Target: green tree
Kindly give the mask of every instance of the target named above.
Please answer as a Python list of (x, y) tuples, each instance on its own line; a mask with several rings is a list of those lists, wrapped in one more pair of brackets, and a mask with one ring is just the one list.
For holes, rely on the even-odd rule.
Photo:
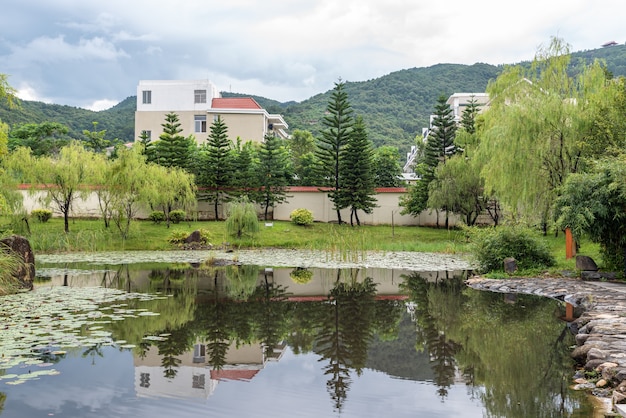
[(178, 114), (171, 112), (165, 115), (165, 121), (162, 125), (163, 131), (158, 140), (153, 143), (153, 153), (148, 153), (150, 160), (165, 167), (177, 167), (185, 169), (189, 169), (190, 159), (195, 142), (193, 136), (185, 137), (180, 134), (182, 130)]
[(480, 176), (480, 171), (473, 166), (470, 161), (459, 155), (448, 159), (447, 164), (442, 164), (437, 167), (434, 178), (429, 185), (429, 196), (427, 206), (433, 208), (440, 208), (444, 210), (460, 214), (464, 219), (466, 225), (474, 225), (478, 217), (484, 210), (489, 198), (484, 196), (484, 181)]
[(29, 148), (20, 148), (10, 156), (12, 160), (9, 164), (16, 170), (20, 165), (24, 174), (31, 184), (31, 192), (36, 193), (36, 185), (46, 185), (43, 201), (45, 205), (53, 204), (58, 211), (64, 215), (64, 232), (69, 233), (69, 216), (76, 199), (91, 192), (87, 180), (93, 166), (94, 154), (84, 149), (79, 141), (74, 141), (62, 148), (57, 156), (43, 156), (39, 157), (33, 156)]
[(346, 83), (339, 81), (335, 86), (326, 109), (327, 113), (322, 120), (323, 129), (321, 138), (318, 138), (318, 143), (316, 154), (319, 161), (320, 177), (326, 180), (324, 186), (331, 187), (328, 195), (334, 206), (337, 216), (338, 224), (342, 223), (340, 210), (344, 208), (341, 193), (343, 174), (341, 170), (341, 155), (351, 135), (353, 123), (353, 111), (348, 100), (348, 96), (344, 88)]
[(230, 150), (231, 155), (230, 157), (232, 172), (229, 186), (233, 195), (238, 196), (246, 196), (251, 199), (253, 194), (259, 188), (258, 161), (258, 151), (252, 141), (248, 141), (242, 144), (241, 138), (237, 138), (235, 143)]
[(437, 102), (431, 128), (424, 145), (422, 154), (417, 162), (415, 173), (418, 175), (419, 179), (414, 185), (410, 186), (407, 194), (400, 199), (400, 205), (403, 207), (402, 214), (409, 214), (417, 216), (428, 207), (429, 186), (435, 177), (435, 170), (439, 164), (445, 164), (448, 159), (459, 151), (454, 142), (456, 135), (456, 125), (451, 107), (447, 102), (446, 96), (441, 95)]
[(105, 139), (106, 130), (97, 131), (98, 122), (92, 122), (93, 127), (91, 131), (87, 130), (83, 130), (83, 133), (87, 139), (86, 140), (86, 148), (91, 150), (97, 153), (101, 153), (108, 147), (113, 145), (114, 141), (112, 141)]
[(265, 140), (261, 145), (259, 152), (259, 163), (257, 176), (259, 180), (259, 189), (254, 200), (261, 205), (264, 211), (264, 220), (268, 220), (268, 212), (269, 208), (288, 201), (287, 190), (288, 181), (291, 176), (289, 172), (289, 156), (287, 150), (283, 147), (280, 139), (272, 135), (266, 135)]
[(622, 271), (626, 275), (626, 211), (626, 154), (615, 158), (609, 158), (599, 162), (592, 172), (570, 174), (562, 187), (561, 194), (556, 200), (555, 207), (556, 224), (562, 229), (569, 227), (576, 241), (580, 242), (582, 237), (589, 237), (592, 241), (600, 244), (602, 257), (606, 268)]
[(171, 219), (170, 215), (172, 210), (181, 209), (187, 212), (193, 211), (197, 203), (196, 194), (196, 188), (193, 175), (181, 168), (177, 167), (150, 166), (151, 179), (155, 187), (149, 189), (150, 193), (148, 199), (152, 206), (161, 208), (165, 215), (167, 228), (170, 228)]
[(372, 144), (368, 139), (366, 127), (361, 116), (357, 116), (354, 122), (353, 129), (349, 137), (346, 145), (341, 154), (341, 165), (340, 169), (343, 174), (341, 192), (341, 207), (350, 207), (350, 224), (354, 227), (354, 219), (359, 226), (360, 222), (358, 215), (358, 210), (361, 210), (367, 214), (371, 214), (376, 205)]
[(141, 154), (141, 150), (135, 147), (130, 149), (121, 148), (118, 158), (111, 163), (111, 174), (109, 177), (109, 189), (112, 194), (111, 199), (111, 203), (112, 219), (119, 231), (124, 240), (129, 236), (131, 223), (141, 208), (146, 205), (148, 198), (153, 192), (152, 173), (149, 169), (150, 165), (146, 163), (145, 156)]
[(227, 201), (228, 197), (226, 189), (231, 183), (231, 179), (233, 171), (230, 150), (232, 144), (227, 135), (227, 127), (219, 115), (211, 126), (208, 141), (203, 151), (202, 164), (200, 175), (199, 174), (200, 185), (207, 188), (206, 194), (208, 199), (214, 203), (214, 209), (215, 219), (219, 220), (219, 205)]
[(307, 171), (311, 169), (310, 160), (314, 155), (316, 148), (315, 137), (308, 131), (296, 129), (292, 133), (287, 143), (291, 160), (291, 164), (293, 172), (293, 179), (289, 184), (308, 185), (313, 185), (307, 180), (310, 176)]
[(480, 107), (477, 101), (473, 95), (471, 95), (466, 107), (465, 108), (462, 113), (460, 125), (463, 130), (469, 134), (476, 134), (476, 129), (475, 123), (477, 115), (480, 111)]
[(245, 236), (254, 236), (259, 230), (259, 224), (255, 207), (253, 203), (249, 201), (247, 197), (243, 196), (230, 202), (227, 213), (226, 226), (229, 235), (239, 238)]
[[(617, 83), (607, 83), (606, 72), (600, 63), (583, 66), (575, 77), (568, 74), (570, 61), (569, 46), (558, 38), (553, 38), (548, 46), (540, 48), (530, 67), (518, 66), (506, 68), (498, 78), (487, 87), (492, 101), (489, 110), (483, 113), (485, 126), (477, 154), (482, 161), (482, 175), (488, 190), (493, 190), (513, 216), (526, 217), (529, 221), (540, 222), (546, 232), (551, 208), (561, 186), (569, 174), (584, 169), (585, 158), (593, 157), (595, 152), (603, 152), (608, 144), (599, 140), (603, 136), (593, 132), (593, 121), (598, 115), (599, 104), (614, 96)], [(595, 140), (601, 141), (590, 147)]]
[(14, 108), (19, 104), (19, 100), (17, 96), (17, 90), (10, 85), (8, 81), (8, 75), (0, 73), (0, 99), (6, 101), (10, 108)]
[(9, 148), (13, 150), (21, 146), (30, 148), (34, 156), (50, 155), (58, 153), (61, 148), (69, 143), (69, 139), (66, 136), (69, 130), (68, 126), (55, 122), (44, 122), (42, 123), (28, 123), (16, 126), (10, 131), (9, 144)]
[(400, 154), (398, 148), (393, 146), (381, 146), (374, 150), (373, 160), (374, 174), (374, 182), (376, 187), (400, 187), (404, 181), (401, 180), (402, 168), (400, 161)]

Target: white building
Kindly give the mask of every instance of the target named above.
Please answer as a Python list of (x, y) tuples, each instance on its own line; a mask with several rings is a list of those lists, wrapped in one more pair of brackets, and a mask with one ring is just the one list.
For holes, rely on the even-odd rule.
[(204, 143), (208, 137), (211, 125), (220, 115), (228, 129), (228, 137), (234, 141), (239, 138), (243, 141), (262, 142), (265, 136), (269, 134), (286, 138), (288, 125), (280, 115), (270, 114), (253, 99), (249, 97), (222, 98), (216, 86), (208, 80), (141, 80), (137, 87), (137, 110), (135, 114), (135, 141), (144, 132), (153, 140), (157, 140), (163, 129), (161, 125), (165, 122), (165, 115), (173, 111), (178, 115), (183, 137), (193, 134), (199, 144)]

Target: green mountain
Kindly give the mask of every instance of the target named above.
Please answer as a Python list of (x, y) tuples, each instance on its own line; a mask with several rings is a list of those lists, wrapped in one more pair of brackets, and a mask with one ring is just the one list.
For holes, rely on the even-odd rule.
[[(489, 81), (495, 79), (504, 67), (477, 63), (472, 65), (448, 64), (439, 64), (428, 67), (405, 69), (372, 80), (346, 83), (346, 90), (355, 113), (362, 115), (369, 129), (369, 135), (376, 146), (387, 145), (397, 146), (404, 153), (414, 144), (415, 138), (427, 124), (435, 102), (440, 95), (448, 96), (456, 92), (484, 92)], [(21, 110), (10, 110), (4, 105), (0, 106), (0, 120), (11, 125), (26, 123), (40, 123), (46, 121), (60, 122), (70, 127), (70, 136), (83, 139), (82, 130), (92, 130), (92, 122), (98, 122), (98, 130), (106, 130), (108, 139), (118, 138), (126, 142), (134, 140), (134, 113), (136, 109), (136, 96), (131, 96), (112, 108), (97, 112), (74, 107), (23, 101)], [(326, 91), (301, 102), (281, 102), (264, 97), (252, 96), (255, 100), (269, 112), (282, 114), (292, 130), (296, 129), (309, 130), (316, 136), (321, 130), (321, 122), (331, 91)], [(626, 44), (572, 53), (572, 72), (576, 70), (581, 62), (588, 63), (596, 59), (605, 60), (608, 70), (615, 76), (626, 76)], [(228, 93), (222, 92), (224, 97), (250, 96), (246, 94)]]

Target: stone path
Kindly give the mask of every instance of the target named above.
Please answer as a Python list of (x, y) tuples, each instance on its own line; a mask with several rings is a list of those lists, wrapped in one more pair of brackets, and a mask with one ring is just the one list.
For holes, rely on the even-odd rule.
[[(576, 389), (589, 389), (595, 396), (612, 398), (614, 404), (626, 402), (626, 284), (614, 282), (592, 282), (563, 278), (490, 280), (476, 277), (468, 280), (467, 285), (473, 289), (504, 293), (517, 293), (537, 295), (551, 298), (566, 302), (583, 311), (582, 313), (572, 324), (578, 330), (575, 337), (577, 346), (572, 352), (572, 357), (584, 366), (585, 370), (598, 372), (599, 378), (596, 382), (587, 381), (581, 376), (575, 376)], [(621, 405), (615, 409), (620, 410)]]

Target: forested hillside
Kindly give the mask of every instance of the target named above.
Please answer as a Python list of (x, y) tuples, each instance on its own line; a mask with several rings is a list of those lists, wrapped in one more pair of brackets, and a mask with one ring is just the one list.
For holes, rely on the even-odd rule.
[[(349, 95), (349, 99), (356, 113), (362, 115), (369, 129), (369, 135), (376, 146), (387, 145), (397, 146), (402, 153), (408, 150), (423, 127), (426, 127), (436, 101), (441, 94), (447, 96), (456, 92), (484, 92), (489, 81), (496, 78), (503, 67), (478, 63), (473, 65), (439, 64), (429, 67), (405, 69), (372, 80), (357, 82), (347, 81), (345, 89)], [(24, 123), (59, 122), (70, 126), (70, 136), (81, 138), (83, 130), (91, 130), (93, 121), (98, 122), (98, 130), (107, 130), (107, 139), (117, 138), (126, 142), (134, 140), (134, 113), (136, 109), (136, 96), (131, 96), (112, 108), (96, 112), (74, 107), (23, 101), (21, 110), (9, 110), (4, 105), (0, 106), (0, 120), (11, 125)], [(331, 92), (330, 90), (300, 102), (290, 102), (282, 103), (268, 98), (253, 96), (257, 102), (271, 113), (282, 113), (291, 130), (298, 129), (309, 130), (316, 136), (321, 128), (321, 121)], [(626, 76), (626, 45), (619, 45), (610, 47), (572, 53), (572, 72), (580, 61), (589, 62), (595, 59), (603, 59), (607, 64), (608, 70), (615, 76)], [(222, 93), (226, 96), (251, 96), (244, 94)]]

